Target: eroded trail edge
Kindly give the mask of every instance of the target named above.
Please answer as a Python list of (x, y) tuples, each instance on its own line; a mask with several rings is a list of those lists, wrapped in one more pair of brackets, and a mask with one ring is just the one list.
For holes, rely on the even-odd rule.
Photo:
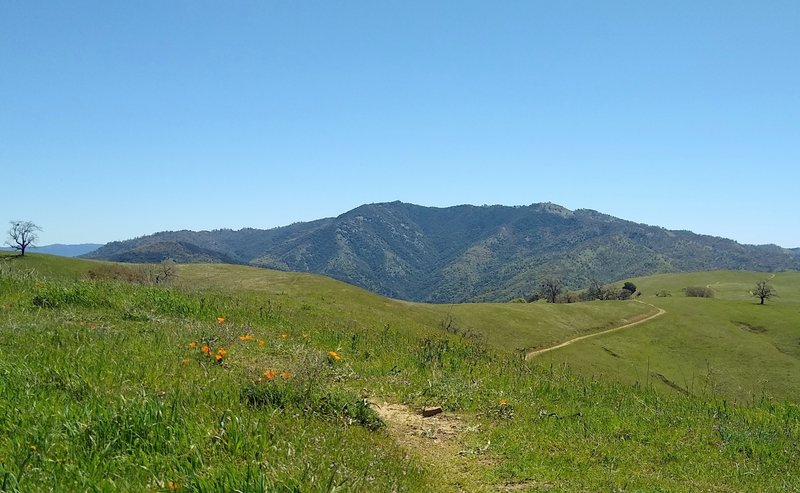
[(663, 315), (667, 312), (663, 309), (649, 303), (645, 303), (638, 300), (633, 301), (647, 305), (657, 310), (657, 312), (645, 318), (613, 328), (590, 334), (585, 335), (574, 338), (554, 346), (534, 350), (527, 353), (525, 359), (528, 360), (547, 352), (562, 348), (579, 341), (591, 338), (625, 329), (648, 322)]

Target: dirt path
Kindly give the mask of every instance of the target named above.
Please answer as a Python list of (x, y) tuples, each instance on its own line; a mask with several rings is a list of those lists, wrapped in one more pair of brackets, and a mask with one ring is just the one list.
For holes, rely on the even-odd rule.
[(477, 431), (477, 426), (471, 426), (460, 416), (447, 412), (428, 417), (424, 417), (418, 412), (402, 404), (390, 403), (372, 398), (370, 402), (386, 424), (386, 429), (398, 445), (420, 459), (438, 480), (439, 491), (453, 491), (462, 492), (485, 491), (476, 474), (482, 465), (475, 460), (480, 451), (463, 450), (463, 439), (469, 434)]
[(370, 399), (370, 403), (384, 421), (388, 432), (399, 446), (422, 461), (436, 481), (436, 486), (430, 491), (440, 491), (466, 493), (484, 493), (525, 491), (535, 487), (548, 488), (553, 484), (530, 481), (512, 483), (484, 484), (487, 469), (497, 465), (498, 458), (490, 453), (491, 443), (476, 443), (474, 439), (480, 428), (480, 424), (470, 424), (470, 417), (447, 412), (428, 417), (403, 404), (389, 403), (379, 399)]
[(666, 311), (651, 304), (637, 300), (633, 300), (636, 302), (648, 305), (656, 309), (656, 313), (643, 319), (599, 332), (577, 337), (554, 346), (531, 351), (526, 354), (526, 360), (536, 357), (544, 353), (567, 346), (579, 341), (598, 336), (629, 328), (652, 320), (666, 313)]

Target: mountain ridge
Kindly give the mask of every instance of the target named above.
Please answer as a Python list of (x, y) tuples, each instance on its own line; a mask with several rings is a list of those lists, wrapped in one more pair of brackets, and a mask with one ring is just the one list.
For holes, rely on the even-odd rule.
[(365, 204), (334, 217), (265, 230), (254, 229), (201, 231), (169, 231), (105, 245), (83, 257), (130, 262), (155, 262), (170, 258), (180, 262), (221, 262), (323, 274), (394, 298), (432, 302), (501, 301), (531, 293), (543, 276), (558, 276), (570, 287), (581, 287), (594, 279), (605, 282), (661, 272), (683, 272), (714, 269), (773, 271), (800, 269), (800, 249), (786, 249), (773, 245), (743, 245), (728, 239), (632, 222), (589, 209), (570, 210), (549, 202), (525, 206), (467, 205), (438, 208), (397, 202)]

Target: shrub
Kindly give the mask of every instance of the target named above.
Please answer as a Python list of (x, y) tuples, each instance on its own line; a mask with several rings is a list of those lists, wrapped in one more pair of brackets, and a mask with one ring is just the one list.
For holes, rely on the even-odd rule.
[(691, 297), (714, 298), (714, 292), (711, 288), (705, 287), (694, 286), (690, 286), (682, 289), (687, 297)]
[(88, 273), (88, 277), (92, 280), (112, 280), (142, 285), (149, 284), (166, 284), (173, 280), (176, 276), (175, 263), (171, 261), (164, 261), (159, 264), (137, 265), (105, 264), (100, 265), (92, 269)]
[(625, 282), (622, 289), (631, 293), (631, 295), (637, 291), (637, 288), (635, 284), (631, 282)]

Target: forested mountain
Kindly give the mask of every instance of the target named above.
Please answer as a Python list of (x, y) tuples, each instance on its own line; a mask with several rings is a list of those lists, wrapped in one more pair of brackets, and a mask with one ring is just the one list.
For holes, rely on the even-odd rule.
[(639, 224), (589, 210), (572, 211), (549, 202), (526, 206), (460, 206), (437, 208), (395, 202), (364, 205), (339, 216), (267, 230), (258, 229), (163, 232), (126, 241), (112, 242), (84, 257), (129, 262), (155, 262), (170, 258), (180, 262), (219, 262), (247, 264), (277, 269), (325, 274), (395, 298), (436, 302), (503, 300), (532, 292), (543, 276), (559, 276), (569, 287), (583, 287), (591, 278), (606, 282), (653, 273), (724, 269), (742, 269), (762, 271), (794, 270), (800, 268), (799, 252), (772, 245), (742, 245), (732, 240)]

